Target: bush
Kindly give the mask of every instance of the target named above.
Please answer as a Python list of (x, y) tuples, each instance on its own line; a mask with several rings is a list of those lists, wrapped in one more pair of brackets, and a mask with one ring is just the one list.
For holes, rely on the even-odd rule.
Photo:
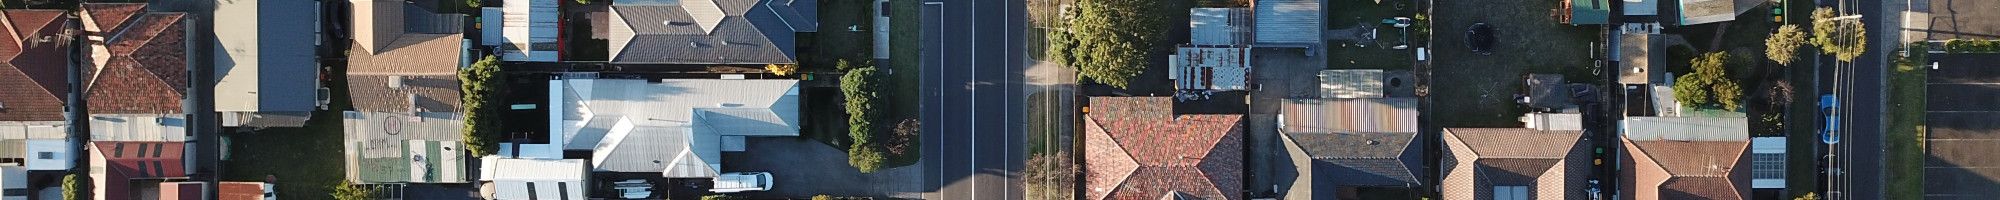
[(743, 199), (743, 198), (724, 195), (718, 194), (714, 195), (709, 195), (701, 197), (701, 200), (738, 200)]
[(919, 142), (918, 139), (922, 129), (921, 124), (917, 119), (904, 119), (895, 126), (890, 137), (884, 138), (885, 148), (887, 154), (900, 156), (909, 153), (915, 152)]
[(81, 200), (90, 199), (91, 184), (88, 182), (91, 180), (86, 177), (80, 177), (76, 174), (68, 174), (63, 177), (62, 184), (63, 196), (61, 197), (65, 200)]
[(886, 162), (886, 156), (877, 145), (865, 142), (858, 142), (850, 146), (848, 152), (850, 165), (856, 167), (861, 173), (871, 173), (881, 169), (882, 165)]
[(362, 200), (369, 199), (369, 194), (372, 193), (372, 189), (364, 186), (354, 184), (344, 179), (340, 184), (335, 187), (332, 196), (338, 200)]
[(506, 89), (506, 80), (503, 76), (497, 58), (493, 56), (487, 56), (469, 67), (461, 69), (459, 76), (462, 91), (461, 100), (463, 107), (464, 126), (461, 131), (465, 150), (473, 157), (477, 157), (492, 154), (501, 131), (498, 115)]
[(793, 74), (800, 68), (796, 65), (788, 64), (768, 64), (765, 66), (765, 70), (776, 75), (781, 76), (787, 76)]
[(1945, 42), (1946, 51), (1952, 53), (1989, 53), (2000, 52), (2000, 40), (1972, 40), (1952, 39)]
[(854, 143), (874, 143), (875, 126), (873, 122), (877, 119), (879, 114), (876, 110), (881, 89), (880, 82), (881, 77), (876, 74), (877, 69), (872, 67), (865, 67), (852, 70), (841, 78), (841, 87), (845, 100), (851, 137)]

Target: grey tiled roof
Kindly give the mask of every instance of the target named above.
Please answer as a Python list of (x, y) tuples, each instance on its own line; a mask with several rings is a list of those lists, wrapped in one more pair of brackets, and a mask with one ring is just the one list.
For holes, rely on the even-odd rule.
[(1415, 133), (1287, 133), (1286, 137), (1290, 138), (1291, 145), (1296, 145), (1312, 162), (1312, 178), (1321, 183), (1338, 183), (1316, 185), (1363, 186), (1403, 186), (1420, 184), (1416, 177), (1421, 163), (1420, 143), (1414, 140)]
[(611, 24), (611, 61), (623, 63), (702, 64), (749, 64), (794, 63), (795, 33), (793, 27), (768, 6), (753, 6), (760, 3), (775, 0), (709, 0), (704, 2), (713, 2), (716, 9), (710, 9), (703, 4), (664, 5), (654, 4), (628, 5), (614, 5), (611, 9), (615, 19)]

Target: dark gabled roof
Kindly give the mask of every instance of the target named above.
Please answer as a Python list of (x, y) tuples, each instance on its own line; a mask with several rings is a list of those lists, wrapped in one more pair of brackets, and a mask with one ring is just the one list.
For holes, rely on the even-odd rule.
[(1420, 172), (1421, 162), (1419, 145), (1414, 139), (1416, 133), (1287, 133), (1290, 142), (1300, 148), (1312, 161), (1313, 178), (1318, 182), (1335, 184), (1314, 184), (1317, 185), (1364, 186), (1411, 186), (1421, 184), (1415, 175)]
[(69, 43), (58, 36), (63, 30), (62, 24), (68, 21), (63, 10), (9, 9), (0, 12), (13, 28), (0, 30), (0, 121), (56, 121), (64, 119), (62, 113), (69, 89), (66, 68)]
[(1089, 100), (1092, 109), (1085, 121), (1085, 191), (1089, 192), (1082, 199), (1099, 200), (1111, 199), (1122, 200), (1156, 199), (1172, 192), (1203, 199), (1230, 200), (1243, 199), (1242, 152), (1243, 127), (1240, 115), (1206, 114), (1173, 115), (1170, 97), (1094, 97)]
[[(767, 7), (776, 12), (776, 16), (778, 17), (795, 32), (816, 32), (818, 27), (817, 14), (817, 0), (770, 0), (762, 4)], [(882, 12), (889, 12), (887, 9)]]
[(762, 2), (778, 0), (702, 0), (714, 4), (692, 4), (685, 2), (679, 5), (632, 3), (615, 5), (610, 8), (617, 19), (613, 19), (610, 49), (612, 54), (611, 62), (630, 63), (693, 64), (746, 64), (795, 63), (795, 33), (792, 27), (769, 6), (754, 6)]
[[(88, 94), (91, 113), (98, 114), (153, 114), (182, 113), (181, 103), (188, 85), (187, 73), (189, 66), (186, 57), (189, 48), (183, 44), (186, 36), (182, 13), (164, 12), (139, 13), (127, 20), (118, 20), (116, 13), (123, 12), (124, 5), (118, 5), (103, 15), (93, 15), (96, 23), (118, 25), (107, 32), (93, 33), (106, 36), (108, 41), (103, 46), (110, 54), (97, 72), (89, 79)], [(92, 4), (85, 4), (86, 10), (90, 9)], [(123, 99), (126, 101), (108, 101), (113, 99)]]

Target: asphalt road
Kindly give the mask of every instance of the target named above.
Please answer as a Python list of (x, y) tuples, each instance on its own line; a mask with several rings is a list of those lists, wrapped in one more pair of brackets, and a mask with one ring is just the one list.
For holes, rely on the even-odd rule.
[(1021, 199), (1022, 191), (1018, 177), (1024, 158), (1024, 112), (1023, 77), (1026, 61), (1023, 38), (1026, 27), (1025, 2), (1021, 0), (927, 0), (922, 7), (922, 31), (921, 38), (923, 107), (925, 180), (926, 199)]
[(1836, 180), (1840, 191), (1830, 199), (1884, 199), (1884, 156), (1885, 152), (1883, 132), (1886, 98), (1884, 97), (1888, 64), (1885, 53), (1890, 49), (1880, 49), (1881, 45), (1892, 42), (1885, 34), (1882, 20), (1886, 20), (1881, 8), (1882, 2), (1849, 0), (1841, 0), (1853, 10), (1860, 12), (1865, 27), (1869, 49), (1852, 63), (1832, 69), (1841, 73), (1831, 85), (1837, 87), (1843, 131), (1842, 140), (1836, 147), (1837, 159), (1842, 172)]

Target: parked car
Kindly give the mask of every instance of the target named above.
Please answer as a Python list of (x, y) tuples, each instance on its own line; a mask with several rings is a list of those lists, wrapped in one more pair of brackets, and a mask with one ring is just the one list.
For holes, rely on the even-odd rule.
[(715, 186), (709, 191), (717, 193), (731, 193), (751, 191), (766, 191), (772, 189), (773, 180), (770, 173), (766, 172), (731, 172), (724, 173), (715, 178), (713, 182)]
[(1824, 127), (1821, 131), (1821, 138), (1823, 143), (1828, 144), (1836, 144), (1840, 142), (1839, 133), (1840, 122), (1839, 117), (1837, 99), (1833, 94), (1822, 95), (1819, 105), (1824, 121)]

